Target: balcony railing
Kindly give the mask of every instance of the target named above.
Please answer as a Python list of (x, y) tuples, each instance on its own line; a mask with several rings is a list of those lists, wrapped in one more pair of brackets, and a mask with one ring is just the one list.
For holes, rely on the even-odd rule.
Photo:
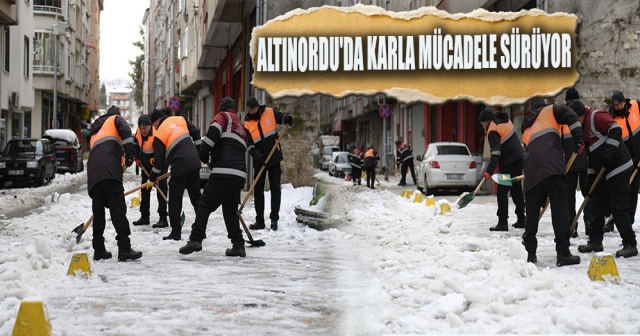
[(49, 73), (53, 74), (54, 72), (54, 66), (37, 65), (33, 65), (33, 72), (36, 73)]
[(59, 13), (57, 14), (62, 15), (62, 10), (60, 7), (50, 6), (44, 6), (34, 5), (33, 7), (33, 11), (45, 14), (54, 14)]

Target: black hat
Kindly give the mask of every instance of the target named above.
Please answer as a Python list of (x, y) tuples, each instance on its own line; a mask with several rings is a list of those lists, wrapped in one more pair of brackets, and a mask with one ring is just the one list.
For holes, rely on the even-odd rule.
[(480, 122), (490, 121), (493, 117), (493, 111), (489, 108), (487, 107), (480, 112), (479, 119)]
[(624, 102), (626, 101), (624, 96), (623, 93), (619, 91), (615, 91), (612, 96), (611, 99), (612, 99), (612, 103), (613, 105)]
[(398, 145), (401, 143), (402, 143), (402, 141), (398, 139), (396, 141), (395, 139), (395, 144)]
[(534, 98), (531, 102), (530, 107), (531, 109), (535, 109), (535, 108), (547, 106), (547, 103), (545, 99), (539, 98)]
[(162, 111), (158, 109), (154, 109), (151, 115), (150, 120), (153, 123), (162, 118), (165, 116), (165, 113)]
[(148, 115), (144, 114), (142, 114), (138, 119), (138, 126), (150, 125), (152, 124), (151, 120)]
[(235, 110), (236, 108), (235, 102), (232, 98), (227, 96), (221, 100), (218, 111), (228, 111), (226, 110), (231, 109)]
[(572, 88), (568, 89), (565, 95), (565, 101), (575, 100), (576, 99), (580, 99), (580, 97), (578, 92), (575, 88)]
[(113, 105), (107, 110), (107, 114), (112, 115), (121, 115), (120, 109), (117, 107)]
[(579, 116), (580, 116), (586, 113), (586, 109), (585, 106), (580, 100), (576, 99), (574, 100), (573, 100), (569, 103), (569, 107)]
[(258, 107), (259, 106), (259, 102), (258, 101), (255, 97), (251, 96), (247, 98), (247, 107), (252, 108)]

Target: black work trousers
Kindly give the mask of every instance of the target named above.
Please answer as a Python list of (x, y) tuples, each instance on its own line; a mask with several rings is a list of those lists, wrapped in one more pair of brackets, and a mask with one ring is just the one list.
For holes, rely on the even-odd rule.
[[(278, 163), (271, 166), (266, 167), (256, 184), (254, 188), (254, 199), (256, 214), (256, 223), (264, 223), (264, 215), (265, 201), (264, 190), (267, 176), (268, 176), (271, 196), (271, 212), (269, 218), (273, 221), (279, 221), (279, 211), (281, 203), (281, 172), (282, 174), (280, 163)], [(254, 179), (255, 179), (260, 170), (254, 170)]]
[[(141, 196), (140, 210), (142, 217), (148, 218), (150, 215), (150, 197), (151, 189), (143, 188), (141, 191)], [(160, 218), (167, 218), (167, 203), (158, 190), (156, 190), (156, 193), (158, 204), (157, 212), (160, 216)], [(158, 182), (159, 188), (164, 194), (166, 197), (168, 189), (167, 185), (167, 181), (168, 180), (164, 179)], [(142, 178), (142, 184), (145, 184), (148, 180), (148, 176), (143, 171)], [(160, 174), (166, 173), (166, 170)]]
[(411, 173), (411, 176), (414, 182), (414, 184), (416, 184), (416, 180), (414, 166), (413, 158), (412, 158), (402, 162), (401, 169), (401, 177), (400, 184), (406, 184), (406, 178), (407, 170), (409, 169)]
[(375, 166), (365, 166), (365, 168), (367, 176), (367, 187), (372, 188), (374, 188), (376, 179), (375, 174)]
[(171, 176), (168, 184), (169, 186), (169, 219), (172, 232), (180, 232), (181, 230), (180, 216), (182, 211), (184, 190), (187, 190), (191, 203), (196, 213), (197, 211), (201, 196), (200, 189), (200, 183), (199, 170), (195, 170), (186, 174), (178, 176)]
[(351, 165), (352, 169), (351, 173), (353, 184), (355, 185), (356, 183), (360, 185), (361, 184), (361, 180), (362, 170), (360, 167), (355, 167), (357, 166)]
[[(636, 174), (636, 175), (630, 185), (630, 197), (629, 212), (629, 216), (631, 220), (631, 224), (633, 225), (635, 221), (635, 214), (637, 209), (638, 197), (638, 190), (640, 187), (640, 172)], [(605, 218), (613, 212), (610, 208), (605, 215)], [(612, 220), (615, 221), (615, 219)]]
[(632, 222), (629, 213), (631, 198), (629, 194), (631, 190), (629, 183), (631, 172), (626, 173), (617, 175), (610, 179), (599, 181), (592, 196), (593, 198), (593, 220), (589, 238), (591, 242), (601, 243), (603, 238), (604, 217), (608, 207), (611, 212), (620, 235), (625, 246), (636, 246), (636, 237), (632, 227)]
[(539, 220), (539, 214), (549, 197), (550, 201), (551, 214), (556, 246), (556, 252), (565, 254), (568, 253), (571, 222), (569, 218), (569, 213), (567, 197), (567, 187), (565, 175), (553, 175), (544, 179), (526, 193), (526, 212), (531, 215), (526, 217), (525, 231), (523, 235), (523, 239), (526, 250), (530, 253), (535, 253), (537, 249), (537, 240), (536, 235), (538, 230)]
[[(508, 206), (509, 207), (508, 197), (509, 191), (511, 192), (511, 197), (516, 208), (515, 211), (518, 221), (525, 220), (525, 203), (524, 194), (521, 181), (515, 181), (512, 186), (498, 185), (498, 191), (497, 198), (498, 206), (497, 215), (499, 219), (499, 226), (508, 225), (507, 221), (509, 216)], [(500, 174), (510, 174), (510, 176), (514, 177), (522, 174), (523, 170), (523, 161), (520, 159), (508, 165), (499, 167)]]
[(112, 223), (116, 231), (116, 238), (119, 249), (128, 250), (131, 246), (129, 237), (131, 232), (126, 214), (127, 209), (124, 194), (124, 188), (122, 182), (114, 179), (101, 180), (96, 184), (91, 191), (93, 219), (93, 234), (92, 245), (95, 252), (106, 252), (103, 236), (106, 224), (105, 215), (105, 208), (109, 208)]
[[(576, 196), (577, 186), (579, 185), (583, 197), (587, 196), (588, 192), (586, 184), (587, 174), (587, 169), (579, 171), (566, 173), (567, 188), (568, 190), (567, 197), (569, 209), (569, 214), (572, 222), (576, 216)], [(583, 214), (583, 219), (585, 223), (585, 230), (587, 229), (587, 225), (591, 221), (587, 219), (591, 211), (586, 209), (586, 205)], [(576, 228), (577, 231), (577, 225)]]
[(195, 220), (189, 240), (201, 242), (206, 236), (206, 230), (210, 214), (215, 211), (221, 206), (225, 225), (228, 233), (228, 237), (234, 246), (244, 245), (244, 240), (242, 231), (239, 223), (238, 210), (240, 202), (241, 190), (245, 183), (244, 179), (228, 178), (212, 175), (205, 186), (197, 211)]

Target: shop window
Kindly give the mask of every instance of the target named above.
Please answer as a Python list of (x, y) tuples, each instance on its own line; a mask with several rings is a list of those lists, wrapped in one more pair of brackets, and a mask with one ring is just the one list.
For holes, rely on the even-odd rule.
[(26, 138), (30, 138), (31, 136), (31, 111), (25, 111), (24, 114), (24, 137)]

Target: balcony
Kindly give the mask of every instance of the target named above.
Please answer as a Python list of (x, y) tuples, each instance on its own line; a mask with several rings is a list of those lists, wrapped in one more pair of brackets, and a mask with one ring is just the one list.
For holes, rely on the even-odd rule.
[(34, 13), (47, 14), (54, 15), (57, 13), (58, 15), (62, 15), (62, 10), (60, 7), (52, 6), (42, 6), (34, 5), (33, 8)]
[(0, 25), (17, 25), (18, 23), (17, 6), (14, 1), (0, 1)]

